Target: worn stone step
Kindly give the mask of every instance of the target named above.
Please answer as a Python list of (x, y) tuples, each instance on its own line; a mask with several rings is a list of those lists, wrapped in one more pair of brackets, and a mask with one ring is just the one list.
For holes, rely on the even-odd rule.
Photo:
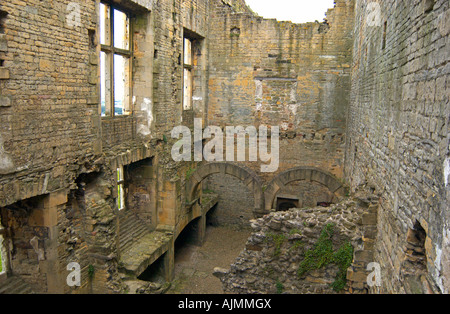
[(139, 226), (135, 226), (134, 228), (130, 228), (127, 232), (127, 229), (120, 233), (119, 238), (120, 242), (127, 240), (129, 238), (135, 238), (133, 239), (139, 238), (148, 233), (150, 233), (150, 230), (145, 227)]
[(120, 234), (124, 234), (135, 233), (141, 230), (149, 230), (149, 228), (141, 222), (134, 221), (127, 224), (121, 225), (120, 226)]
[(0, 288), (0, 294), (32, 294), (33, 292), (30, 286), (24, 281), (20, 278), (16, 276), (12, 276), (5, 281)]
[(127, 213), (123, 213), (119, 220), (120, 227), (119, 238), (119, 247), (121, 252), (124, 252), (128, 250), (140, 239), (151, 233), (151, 231), (147, 225), (134, 214), (130, 212), (125, 212)]
[(122, 235), (120, 235), (119, 239), (119, 243), (122, 243), (128, 241), (130, 238), (136, 240), (142, 237), (146, 234), (151, 233), (147, 230), (142, 230), (131, 233), (126, 233)]

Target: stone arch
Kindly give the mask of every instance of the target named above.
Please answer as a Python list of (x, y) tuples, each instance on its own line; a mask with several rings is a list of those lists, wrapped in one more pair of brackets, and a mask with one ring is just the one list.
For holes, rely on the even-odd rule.
[(265, 210), (268, 211), (272, 210), (277, 193), (291, 182), (298, 181), (302, 181), (315, 182), (325, 186), (333, 193), (338, 196), (344, 196), (346, 193), (346, 188), (337, 178), (330, 174), (321, 170), (315, 168), (301, 167), (296, 167), (280, 173), (268, 185), (264, 192), (265, 202)]
[(256, 216), (261, 216), (264, 212), (264, 197), (262, 187), (262, 182), (258, 175), (252, 170), (243, 166), (225, 162), (214, 162), (201, 165), (193, 174), (189, 179), (187, 185), (187, 197), (190, 202), (194, 200), (196, 191), (197, 191), (199, 185), (204, 179), (213, 174), (227, 174), (235, 177), (239, 179), (253, 192), (255, 203), (255, 207), (253, 211)]

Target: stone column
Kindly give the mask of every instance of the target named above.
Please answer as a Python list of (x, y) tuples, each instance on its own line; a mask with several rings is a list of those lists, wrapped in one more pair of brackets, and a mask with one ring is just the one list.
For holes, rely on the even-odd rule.
[(197, 245), (199, 246), (203, 246), (206, 236), (206, 215), (204, 214), (202, 214), (198, 220), (197, 225), (198, 234), (197, 235)]
[(45, 197), (42, 203), (38, 208), (34, 209), (30, 216), (29, 223), (31, 227), (42, 227), (48, 234), (44, 236), (44, 248), (39, 248), (38, 241), (39, 241), (35, 236), (30, 242), (38, 255), (40, 272), (45, 274), (47, 279), (47, 292), (52, 294), (64, 292), (65, 277), (63, 272), (64, 270), (59, 268), (58, 251), (58, 208), (68, 202), (68, 192), (65, 190), (61, 190), (56, 192), (52, 193)]
[(172, 238), (170, 245), (169, 243), (169, 248), (167, 252), (165, 253), (163, 257), (164, 261), (164, 274), (166, 282), (170, 282), (174, 280), (175, 276), (174, 267), (175, 269), (175, 247), (174, 249), (175, 241), (173, 237)]

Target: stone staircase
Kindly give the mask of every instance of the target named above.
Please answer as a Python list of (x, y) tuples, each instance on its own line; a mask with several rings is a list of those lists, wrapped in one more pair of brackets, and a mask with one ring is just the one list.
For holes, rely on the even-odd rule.
[(142, 238), (151, 233), (151, 231), (147, 225), (143, 222), (134, 214), (131, 212), (127, 211), (120, 214), (119, 221), (120, 230), (119, 235), (119, 246), (120, 252), (125, 252), (129, 250), (132, 246), (137, 241)]
[(34, 294), (34, 293), (31, 287), (19, 277), (17, 276), (11, 276), (8, 278), (4, 280), (6, 281), (1, 282), (0, 285), (0, 294)]
[(172, 236), (168, 235), (166, 231), (151, 231), (149, 227), (134, 214), (131, 212), (123, 212), (119, 218), (119, 227), (120, 225), (119, 239), (120, 257), (119, 264), (120, 271), (130, 277), (137, 277), (141, 274), (156, 260), (169, 249)]

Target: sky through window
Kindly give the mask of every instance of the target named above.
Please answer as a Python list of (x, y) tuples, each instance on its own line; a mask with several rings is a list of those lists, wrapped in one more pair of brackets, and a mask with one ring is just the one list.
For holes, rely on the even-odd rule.
[(318, 21), (322, 22), (325, 17), (325, 14), (328, 9), (334, 7), (334, 0), (246, 0), (246, 2), (254, 12), (265, 18), (275, 18), (279, 21), (290, 21), (296, 23), (301, 23)]

